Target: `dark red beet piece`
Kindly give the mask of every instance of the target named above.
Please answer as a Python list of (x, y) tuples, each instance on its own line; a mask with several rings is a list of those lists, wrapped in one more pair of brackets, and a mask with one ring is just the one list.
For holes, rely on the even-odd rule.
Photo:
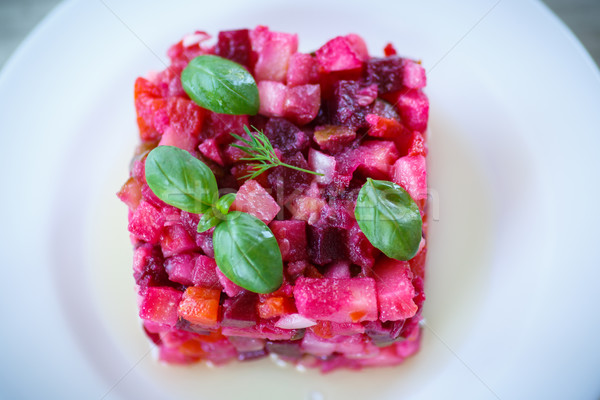
[(258, 320), (257, 306), (258, 296), (253, 293), (245, 292), (233, 298), (225, 300), (223, 307), (224, 311), (222, 325), (223, 326), (238, 328), (244, 328), (254, 326), (257, 324)]
[(249, 66), (251, 50), (251, 44), (248, 29), (240, 29), (242, 30), (223, 31), (219, 32), (218, 39), (215, 49), (215, 54), (222, 57), (229, 59), (245, 66)]
[[(313, 175), (285, 167), (282, 166), (271, 169), (268, 177), (268, 181), (272, 189), (271, 195), (282, 208), (292, 199), (298, 195), (304, 193), (308, 187)], [(282, 157), (282, 162), (305, 169), (309, 169), (308, 164), (302, 153), (298, 152)]]
[(359, 103), (359, 92), (361, 88), (360, 84), (355, 81), (338, 81), (333, 86), (333, 94), (332, 98), (328, 103), (328, 111), (331, 125), (339, 125), (348, 126), (356, 129), (367, 126), (365, 118), (371, 107), (367, 106), (361, 106)]
[(286, 359), (298, 359), (302, 356), (302, 352), (300, 346), (300, 341), (267, 341), (265, 346), (268, 352), (282, 357)]
[(137, 284), (142, 287), (165, 286), (173, 286), (173, 283), (169, 279), (168, 275), (164, 268), (164, 259), (160, 250), (160, 247), (153, 247), (153, 248), (149, 255), (145, 256), (143, 260), (140, 260), (142, 264), (141, 267), (141, 271), (134, 273), (134, 277)]
[(306, 149), (309, 143), (309, 139), (307, 135), (295, 125), (286, 119), (280, 118), (271, 118), (265, 126), (264, 133), (269, 139), (274, 148), (278, 149), (285, 154), (292, 152), (294, 153)]
[(403, 74), (403, 59), (397, 56), (391, 56), (383, 58), (373, 58), (368, 61), (365, 70), (364, 77), (366, 82), (370, 84), (374, 83), (378, 85), (379, 93), (382, 94), (399, 90), (402, 88)]
[(323, 265), (345, 258), (346, 253), (345, 248), (345, 236), (343, 230), (333, 227), (323, 227), (308, 226), (307, 235), (310, 261), (316, 264)]

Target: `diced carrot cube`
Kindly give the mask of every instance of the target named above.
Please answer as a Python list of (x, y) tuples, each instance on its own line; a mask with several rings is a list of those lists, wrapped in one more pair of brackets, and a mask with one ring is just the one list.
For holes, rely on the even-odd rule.
[(219, 313), (219, 303), (220, 291), (217, 289), (210, 289), (196, 286), (194, 287), (188, 287), (184, 293), (183, 298), (179, 306), (178, 312), (179, 316), (194, 324), (210, 327), (217, 324)]

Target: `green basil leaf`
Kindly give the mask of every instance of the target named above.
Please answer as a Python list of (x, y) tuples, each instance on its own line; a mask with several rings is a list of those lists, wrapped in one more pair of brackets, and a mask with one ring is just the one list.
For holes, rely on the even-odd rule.
[(145, 174), (147, 183), (156, 196), (166, 203), (188, 212), (195, 213), (203, 213), (211, 208), (218, 195), (218, 190), (215, 176), (209, 167), (183, 149), (171, 146), (160, 146), (150, 151), (145, 164)]
[(213, 209), (212, 209), (203, 214), (199, 221), (197, 228), (197, 233), (202, 233), (208, 230), (222, 222), (223, 220), (214, 215)]
[(369, 178), (359, 192), (355, 209), (355, 216), (361, 230), (372, 244), (390, 258), (401, 260), (408, 260), (416, 255), (422, 236), (422, 219), (417, 205), (407, 192), (399, 186), (389, 181), (373, 180)]
[(258, 293), (269, 293), (278, 289), (283, 281), (283, 265), (281, 253), (277, 242), (271, 230), (261, 221), (252, 215), (233, 210), (227, 216), (225, 221), (217, 225), (213, 234), (213, 243), (216, 263), (225, 276), (238, 285), (250, 291)]
[(236, 195), (233, 193), (229, 193), (224, 195), (216, 202), (215, 207), (222, 215), (227, 215), (232, 204), (235, 200)]
[(243, 66), (230, 60), (214, 55), (201, 55), (191, 60), (180, 76), (183, 88), (192, 100), (202, 107), (217, 113), (238, 115), (245, 114), (254, 115), (258, 113), (259, 107), (259, 97), (257, 85), (253, 77)]

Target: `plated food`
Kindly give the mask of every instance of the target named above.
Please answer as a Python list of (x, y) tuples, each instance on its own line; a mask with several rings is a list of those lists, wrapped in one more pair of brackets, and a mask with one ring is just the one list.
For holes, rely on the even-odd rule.
[(117, 196), (129, 206), (129, 228), (134, 249), (133, 268), (144, 330), (159, 349), (159, 358), (165, 362), (187, 364), (204, 360), (216, 364), (271, 356), (298, 366), (328, 370), (399, 364), (419, 349), (424, 291), (427, 222), (426, 139), (428, 100), (422, 90), (426, 83), (425, 71), (418, 62), (398, 56), (392, 45), (385, 46), (384, 57), (371, 57), (362, 38), (354, 34), (333, 38), (311, 54), (298, 52), (298, 35), (276, 32), (262, 26), (249, 30), (222, 31), (214, 45), (203, 31), (185, 37), (169, 49), (170, 66), (135, 82), (135, 100), (140, 141), (131, 165), (130, 176)]

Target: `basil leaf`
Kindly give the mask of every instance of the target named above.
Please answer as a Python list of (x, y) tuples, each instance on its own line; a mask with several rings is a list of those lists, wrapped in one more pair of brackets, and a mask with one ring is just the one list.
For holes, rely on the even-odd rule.
[(214, 215), (213, 208), (204, 214), (200, 219), (197, 228), (197, 233), (202, 233), (208, 230), (222, 222), (223, 220)]
[(192, 100), (202, 107), (217, 113), (238, 115), (245, 114), (254, 115), (258, 113), (259, 107), (259, 97), (257, 85), (252, 75), (243, 67), (239, 64), (224, 58), (213, 55), (201, 55), (191, 60), (180, 76), (183, 88)]
[(222, 215), (227, 215), (232, 204), (235, 200), (236, 195), (233, 193), (229, 193), (224, 195), (216, 202), (215, 207)]
[(166, 203), (188, 212), (195, 213), (203, 213), (211, 208), (218, 195), (218, 190), (215, 176), (209, 167), (183, 149), (171, 146), (160, 146), (150, 151), (145, 164), (145, 174), (147, 183), (156, 196)]
[(407, 192), (399, 186), (389, 181), (373, 180), (369, 178), (359, 192), (355, 209), (355, 216), (360, 228), (372, 245), (379, 249), (388, 257), (400, 260), (408, 260), (416, 255), (422, 237), (422, 219), (417, 205)]
[(261, 221), (252, 215), (233, 210), (227, 216), (225, 221), (217, 225), (213, 234), (213, 243), (216, 263), (225, 276), (238, 285), (250, 291), (258, 293), (269, 293), (278, 289), (283, 281), (283, 265), (281, 253), (277, 242), (271, 230)]

